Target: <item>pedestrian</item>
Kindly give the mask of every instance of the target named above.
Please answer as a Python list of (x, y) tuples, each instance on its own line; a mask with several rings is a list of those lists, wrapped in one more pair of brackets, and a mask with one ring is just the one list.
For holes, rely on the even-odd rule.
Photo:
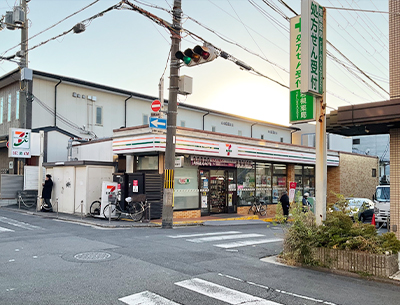
[(286, 223), (288, 218), (290, 205), (289, 201), (289, 198), (287, 192), (288, 191), (284, 191), (280, 199), (281, 204), (282, 206), (284, 218), (284, 220)]
[(310, 206), (311, 206), (310, 202), (308, 201), (309, 193), (304, 193), (302, 201), (303, 208), (303, 212), (305, 213), (309, 211), (310, 210)]
[(52, 212), (52, 206), (50, 201), (52, 192), (53, 182), (50, 174), (46, 174), (45, 182), (43, 184), (42, 197), (44, 201), (43, 205), (42, 206), (42, 211), (47, 211)]

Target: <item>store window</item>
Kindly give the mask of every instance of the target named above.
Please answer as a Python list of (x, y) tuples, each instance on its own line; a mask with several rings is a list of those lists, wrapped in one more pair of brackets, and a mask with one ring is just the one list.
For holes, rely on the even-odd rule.
[(238, 168), (237, 171), (237, 187), (238, 205), (251, 205), (254, 199), (255, 193), (255, 173), (254, 166), (251, 167), (253, 168)]
[(138, 157), (137, 169), (140, 170), (158, 170), (158, 156), (142, 156)]
[(296, 196), (295, 200), (298, 201), (302, 199), (303, 194), (307, 192), (311, 198), (315, 196), (315, 170), (314, 166), (310, 166), (306, 165), (305, 166), (299, 165), (295, 165), (295, 182), (297, 183), (296, 188)]
[(272, 201), (272, 185), (271, 181), (272, 177), (272, 165), (269, 163), (256, 163), (256, 197), (257, 197), (266, 201), (264, 202), (271, 203)]
[(182, 168), (175, 168), (174, 181), (175, 181), (174, 188), (174, 210), (189, 209), (198, 209), (199, 207), (198, 177), (198, 167), (194, 167)]
[(273, 166), (272, 187), (272, 203), (278, 203), (280, 197), (286, 189), (286, 178), (287, 180), (286, 173), (286, 165), (284, 164), (274, 164)]

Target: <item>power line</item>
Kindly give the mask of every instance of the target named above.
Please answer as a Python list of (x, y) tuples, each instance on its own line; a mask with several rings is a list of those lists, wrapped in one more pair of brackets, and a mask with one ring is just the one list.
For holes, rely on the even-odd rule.
[[(327, 44), (331, 46), (335, 50), (351, 64), (363, 75), (372, 82), (383, 91), (387, 94), (389, 95), (389, 93), (383, 88), (373, 80), (362, 70), (357, 66), (348, 58), (341, 52), (331, 43), (327, 40)], [(292, 9), (290, 10), (293, 12), (298, 16), (298, 14)], [(284, 5), (287, 7), (289, 6), (285, 3)], [(284, 0), (280, 1), (282, 3), (283, 1)], [(327, 8), (326, 6), (325, 8)]]
[(96, 3), (101, 0), (97, 0), (95, 1), (81, 9), (68, 16), (61, 20), (51, 26), (32, 36), (24, 41), (9, 49), (4, 52), (3, 51), (3, 55), (9, 51), (15, 48), (20, 46), (23, 43), (25, 43), (32, 39), (56, 26), (66, 20), (70, 18), (88, 8)]

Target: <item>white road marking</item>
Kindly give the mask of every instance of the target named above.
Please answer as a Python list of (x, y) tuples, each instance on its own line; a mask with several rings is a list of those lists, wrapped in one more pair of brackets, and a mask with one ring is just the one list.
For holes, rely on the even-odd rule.
[(235, 242), (222, 244), (214, 245), (214, 246), (227, 249), (232, 248), (247, 246), (252, 245), (269, 243), (280, 242), (284, 240), (280, 238), (275, 238), (273, 239), (269, 239), (251, 240), (239, 241)]
[(14, 232), (14, 230), (9, 229), (2, 227), (0, 227), (0, 232)]
[(124, 297), (119, 299), (121, 301), (129, 305), (181, 305), (178, 303), (174, 302), (154, 293), (147, 291), (143, 292)]
[(229, 304), (252, 305), (280, 305), (282, 304), (267, 300), (234, 290), (220, 285), (197, 278), (193, 279), (187, 280), (180, 282), (175, 283), (175, 285), (182, 287), (203, 295), (225, 302)]
[(227, 231), (225, 232), (215, 232), (211, 233), (195, 234), (177, 235), (169, 236), (167, 237), (174, 238), (183, 238), (192, 237), (207, 236), (211, 236), (227, 234), (238, 234), (242, 232), (236, 231)]
[(32, 230), (41, 229), (43, 228), (36, 226), (23, 222), (22, 222), (12, 219), (4, 217), (0, 217), (0, 222), (6, 223), (10, 225), (28, 230)]
[(337, 304), (319, 299), (317, 299), (310, 297), (294, 293), (289, 292), (282, 290), (276, 289), (263, 285), (244, 280), (232, 276), (226, 275), (220, 273), (217, 275), (224, 277), (238, 281), (244, 283), (271, 291), (274, 291), (279, 293), (288, 295), (299, 298), (308, 300), (313, 301), (317, 303), (329, 305), (337, 305)]
[(214, 241), (224, 240), (237, 239), (251, 238), (258, 237), (262, 237), (266, 235), (258, 234), (253, 234), (255, 233), (251, 234), (241, 234), (235, 235), (215, 236), (207, 237), (192, 239), (187, 239), (187, 241), (197, 243), (207, 242)]

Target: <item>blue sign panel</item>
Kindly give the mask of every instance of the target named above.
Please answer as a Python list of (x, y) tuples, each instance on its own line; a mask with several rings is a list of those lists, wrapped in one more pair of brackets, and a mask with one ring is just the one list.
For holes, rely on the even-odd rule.
[(149, 127), (151, 128), (166, 129), (167, 127), (167, 120), (162, 118), (152, 117), (150, 117), (149, 123)]

